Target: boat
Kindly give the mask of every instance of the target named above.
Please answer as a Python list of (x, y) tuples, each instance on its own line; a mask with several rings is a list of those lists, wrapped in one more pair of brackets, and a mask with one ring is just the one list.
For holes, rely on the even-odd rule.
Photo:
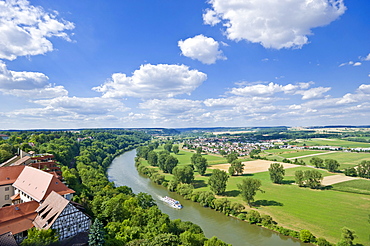
[(172, 207), (177, 209), (181, 209), (182, 207), (182, 206), (179, 201), (176, 200), (170, 197), (166, 196), (164, 197), (163, 197), (160, 199)]

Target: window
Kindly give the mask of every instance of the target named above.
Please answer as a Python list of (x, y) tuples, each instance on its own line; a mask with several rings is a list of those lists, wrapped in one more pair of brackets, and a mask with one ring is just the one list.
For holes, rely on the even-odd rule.
[(9, 195), (5, 195), (5, 200), (9, 200)]
[(9, 191), (9, 187), (5, 187), (5, 191)]

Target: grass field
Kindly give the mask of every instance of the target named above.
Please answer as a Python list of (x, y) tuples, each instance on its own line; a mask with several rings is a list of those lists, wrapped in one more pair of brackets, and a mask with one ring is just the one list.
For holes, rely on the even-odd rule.
[(299, 145), (301, 145), (305, 144), (308, 146), (337, 146), (346, 148), (350, 148), (363, 147), (368, 148), (370, 147), (370, 143), (356, 142), (339, 139), (320, 139), (301, 140)]
[(264, 151), (266, 153), (281, 157), (286, 158), (293, 158), (308, 155), (322, 153), (328, 152), (329, 151), (321, 150), (303, 150), (287, 149), (289, 150), (283, 149), (273, 149)]
[[(281, 185), (273, 184), (270, 180), (269, 173), (265, 172), (252, 174), (246, 174), (242, 176), (234, 176), (229, 178), (225, 197), (234, 202), (240, 202), (246, 205), (239, 195), (239, 191), (236, 186), (243, 179), (247, 177), (259, 178), (262, 182), (262, 188), (266, 193), (258, 193), (255, 198), (258, 210), (261, 214), (269, 214), (282, 226), (295, 230), (308, 229), (317, 237), (323, 237), (334, 243), (340, 241), (341, 228), (345, 226), (355, 231), (358, 236), (355, 242), (370, 246), (369, 237), (369, 225), (367, 221), (370, 210), (370, 195), (357, 194), (335, 190), (313, 190), (306, 188), (301, 188), (293, 184), (295, 171), (300, 170), (306, 170), (311, 168), (302, 166), (294, 168), (286, 169), (285, 184)], [(194, 186), (196, 190), (210, 190), (207, 185), (212, 169), (207, 169), (206, 176), (200, 176), (196, 171)], [(180, 165), (190, 164), (190, 158), (193, 153), (184, 151), (180, 151), (180, 155), (176, 155), (181, 162)], [(210, 162), (219, 163), (226, 163), (226, 159), (216, 156), (208, 155), (204, 155)], [(349, 183), (354, 181), (345, 182), (347, 187), (358, 187), (366, 188), (362, 182), (358, 185)], [(334, 175), (323, 170), (318, 170), (325, 176)], [(167, 180), (171, 180), (173, 175), (165, 174)], [(340, 184), (336, 184), (332, 187), (340, 187)]]
[(332, 185), (333, 188), (331, 189), (335, 190), (347, 192), (362, 194), (370, 195), (370, 180), (367, 180), (359, 179), (357, 180), (353, 180), (340, 183)]
[[(366, 160), (370, 160), (370, 153), (365, 153), (349, 152), (345, 152), (335, 151), (337, 152), (333, 152), (323, 155), (316, 156), (322, 159), (333, 159), (337, 160), (340, 164), (340, 169), (344, 169), (349, 167), (353, 167), (359, 164), (360, 164), (361, 161)], [(307, 163), (309, 163), (309, 160), (313, 157), (311, 157), (299, 158)]]

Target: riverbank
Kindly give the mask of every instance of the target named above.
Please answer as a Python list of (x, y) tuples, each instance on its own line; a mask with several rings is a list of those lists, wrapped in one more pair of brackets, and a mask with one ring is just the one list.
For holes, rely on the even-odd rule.
[[(368, 214), (370, 210), (370, 205), (367, 198), (362, 195), (331, 190), (314, 190), (306, 188), (301, 188), (292, 184), (294, 181), (294, 172), (298, 170), (304, 171), (311, 168), (302, 166), (286, 169), (285, 184), (279, 185), (274, 184), (270, 181), (269, 172), (264, 172), (230, 177), (228, 183), (225, 194), (221, 197), (226, 198), (232, 202), (238, 202), (243, 204), (247, 207), (244, 201), (241, 200), (237, 186), (246, 176), (260, 179), (262, 182), (262, 189), (266, 191), (265, 193), (258, 193), (255, 197), (257, 209), (260, 213), (270, 215), (283, 227), (297, 231), (304, 229), (311, 231), (317, 237), (324, 237), (334, 243), (340, 241), (341, 228), (345, 226), (355, 231), (359, 238), (355, 242), (365, 245), (369, 245), (367, 241), (368, 233), (366, 229)], [(209, 191), (207, 185), (211, 169), (207, 169), (206, 176), (200, 176), (195, 171), (194, 192)], [(172, 180), (172, 175), (164, 174), (159, 171), (159, 175), (165, 175), (165, 179), (168, 181)], [(318, 170), (325, 176), (333, 174)], [(190, 162), (190, 158), (186, 163), (180, 162), (180, 165), (185, 165)], [(349, 213), (354, 220), (347, 220)], [(189, 156), (189, 154), (180, 152), (180, 154)], [(158, 170), (155, 166), (151, 168)], [(185, 160), (184, 156), (180, 158)], [(359, 206), (364, 209), (358, 209)], [(147, 165), (145, 161), (142, 162)]]
[[(257, 226), (246, 223), (208, 208), (203, 207), (199, 203), (195, 203), (189, 200), (184, 200), (182, 196), (168, 191), (165, 187), (155, 184), (145, 176), (139, 175), (134, 165), (134, 159), (136, 155), (134, 151), (130, 151), (114, 159), (108, 170), (108, 177), (110, 181), (114, 181), (117, 186), (125, 185), (130, 186), (135, 193), (144, 192), (152, 195), (161, 211), (169, 215), (171, 219), (180, 219), (186, 221), (191, 221), (201, 227), (208, 238), (216, 236), (222, 240), (235, 246), (269, 245), (286, 246), (302, 246), (307, 245), (295, 240), (281, 235), (277, 233)], [(176, 210), (168, 206), (159, 200), (164, 196), (169, 196), (180, 201), (184, 208), (180, 210)]]

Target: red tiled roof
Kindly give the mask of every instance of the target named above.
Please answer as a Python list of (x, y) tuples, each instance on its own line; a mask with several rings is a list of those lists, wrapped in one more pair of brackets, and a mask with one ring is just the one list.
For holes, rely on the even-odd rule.
[(13, 186), (21, 190), (34, 199), (39, 202), (43, 200), (53, 191), (57, 192), (59, 194), (66, 194), (75, 193), (75, 191), (69, 188), (63, 183), (58, 179), (51, 174), (35, 168), (27, 166), (25, 166), (24, 169), (14, 183)]
[(21, 232), (29, 229), (33, 227), (32, 221), (33, 221), (37, 214), (36, 210), (40, 204), (34, 200), (29, 202), (23, 203), (6, 207), (0, 208), (0, 234), (8, 232), (12, 232), (14, 235)]
[(24, 168), (24, 166), (9, 166), (5, 167), (0, 167), (0, 185), (2, 185), (13, 184), (16, 180), (17, 178), (23, 170)]

